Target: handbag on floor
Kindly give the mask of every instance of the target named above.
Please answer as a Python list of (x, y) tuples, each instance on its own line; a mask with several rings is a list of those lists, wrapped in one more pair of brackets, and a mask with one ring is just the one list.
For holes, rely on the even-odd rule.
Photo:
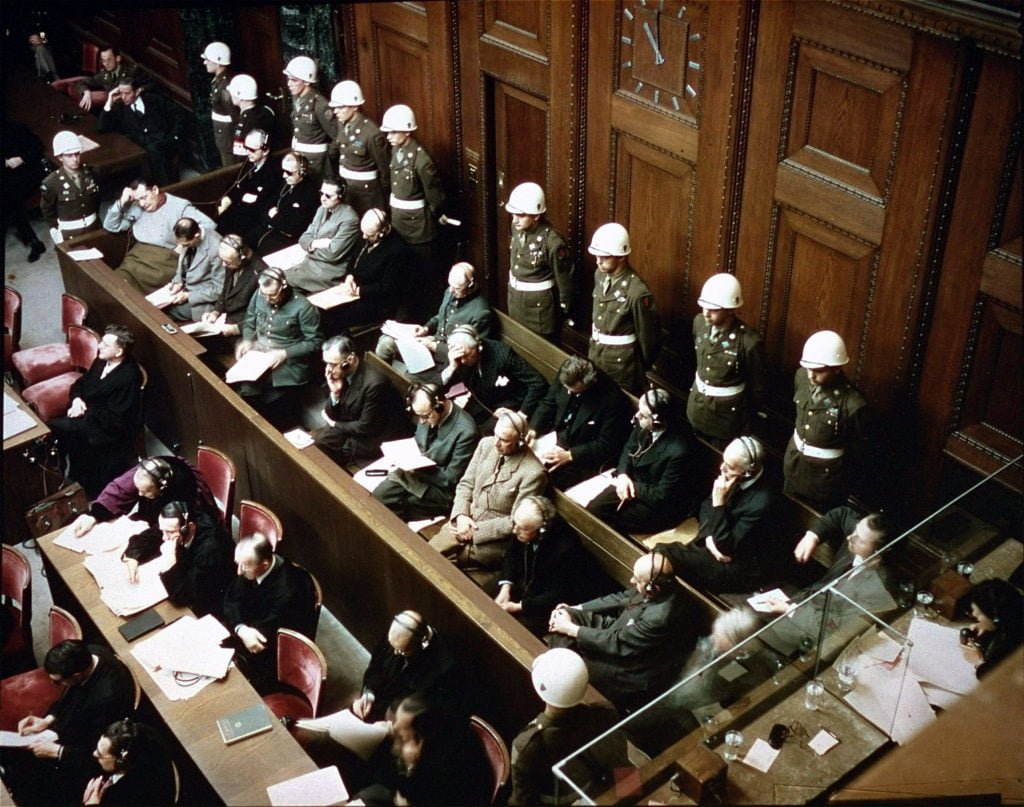
[(79, 515), (88, 512), (88, 499), (81, 485), (76, 482), (68, 485), (48, 496), (30, 507), (26, 513), (28, 529), (32, 537), (36, 538), (68, 525)]

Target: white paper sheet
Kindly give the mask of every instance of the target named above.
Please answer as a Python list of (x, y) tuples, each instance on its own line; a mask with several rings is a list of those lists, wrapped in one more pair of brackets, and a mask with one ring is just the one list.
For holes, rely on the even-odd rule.
[(967, 694), (978, 686), (976, 670), (966, 659), (959, 641), (959, 628), (941, 625), (927, 619), (913, 618), (907, 635), (913, 644), (909, 658), (910, 668), (921, 682), (928, 683), (957, 694)]
[(765, 740), (759, 738), (754, 741), (752, 746), (742, 761), (749, 766), (766, 774), (779, 754), (781, 749), (777, 750), (771, 747)]
[(222, 334), (223, 330), (226, 325), (226, 314), (222, 313), (213, 323), (202, 321), (190, 323), (181, 326), (180, 330), (184, 333), (191, 335), (195, 337), (199, 337)]
[(418, 326), (411, 323), (404, 323), (393, 320), (386, 320), (381, 328), (381, 332), (397, 340), (402, 339), (416, 339), (415, 330)]
[(304, 449), (314, 444), (314, 439), (308, 432), (301, 428), (297, 428), (290, 431), (283, 433), (283, 437), (287, 440), (294, 446), (299, 449)]
[(69, 250), (67, 254), (71, 258), (76, 261), (93, 260), (102, 260), (104, 256), (102, 252), (96, 248), (86, 248), (88, 249)]
[(838, 744), (839, 740), (832, 734), (824, 729), (822, 729), (808, 742), (808, 747), (820, 756), (824, 754)]
[(781, 600), (789, 603), (789, 597), (779, 587), (766, 592), (756, 594), (747, 599), (748, 604), (756, 611), (764, 613), (771, 613), (772, 609), (768, 602), (775, 600)]
[[(353, 476), (354, 481), (371, 493), (386, 479), (387, 473), (395, 467), (393, 462), (388, 457), (382, 457), (356, 472)], [(386, 473), (380, 474), (380, 473), (368, 474), (369, 471), (383, 471)]]
[(155, 669), (195, 674), (220, 679), (226, 675), (233, 652), (230, 648), (220, 648), (220, 642), (231, 634), (210, 614), (201, 619), (197, 620), (192, 616), (184, 616), (161, 630), (152, 637), (141, 642), (133, 648), (132, 653), (141, 662)]
[(308, 296), (307, 299), (310, 303), (320, 309), (325, 310), (355, 301), (360, 298), (349, 293), (345, 285), (339, 285), (313, 294)]
[(30, 414), (21, 408), (17, 408), (10, 412), (5, 412), (3, 418), (3, 439), (6, 440), (31, 429), (37, 424)]
[(71, 524), (58, 535), (53, 544), (78, 552), (93, 555), (125, 548), (129, 539), (147, 528), (146, 522), (132, 519), (127, 516), (122, 516), (112, 521), (98, 523), (81, 538), (74, 537)]
[(166, 599), (168, 595), (159, 575), (171, 565), (173, 544), (167, 542), (160, 556), (138, 567), (138, 583), (129, 582), (126, 564), (121, 560), (122, 550), (92, 555), (84, 560), (84, 566), (92, 574), (100, 588), (101, 599), (115, 615), (126, 617), (140, 612)]
[(264, 262), (269, 266), (287, 270), (293, 267), (302, 261), (309, 254), (299, 243), (264, 256)]
[(434, 518), (410, 521), (406, 523), (413, 532), (420, 532), (429, 527), (447, 520), (445, 516), (439, 516)]
[(382, 442), (381, 449), (383, 456), (392, 462), (395, 467), (405, 470), (413, 470), (436, 466), (434, 461), (422, 454), (414, 438), (407, 438), (398, 440)]
[(271, 805), (278, 807), (288, 807), (292, 805), (310, 805), (314, 807), (339, 804), (348, 801), (349, 795), (336, 765), (308, 773), (267, 787), (267, 792)]
[(904, 744), (918, 732), (935, 721), (936, 717), (916, 677), (907, 668), (906, 660), (902, 658), (892, 666), (875, 662), (860, 666), (855, 688), (844, 697), (849, 705), (900, 744)]
[(269, 351), (263, 351), (251, 349), (231, 367), (227, 370), (226, 377), (227, 384), (248, 381), (256, 381), (268, 370), (273, 362), (273, 354)]
[(346, 747), (365, 761), (372, 755), (387, 735), (388, 729), (386, 722), (366, 723), (354, 715), (349, 708), (324, 717), (310, 720), (300, 720), (295, 723), (298, 727), (313, 731), (327, 732), (334, 741)]
[(172, 293), (170, 283), (146, 295), (146, 300), (156, 307), (161, 309), (169, 307), (173, 304), (173, 298), (176, 296), (177, 292)]
[(53, 731), (49, 729), (32, 734), (22, 735), (15, 731), (0, 731), (0, 747), (21, 748), (30, 746), (37, 743), (55, 741), (58, 739), (58, 735)]
[(536, 456), (540, 459), (546, 454), (554, 449), (557, 445), (557, 433), (552, 431), (535, 438), (532, 449)]
[(20, 401), (12, 395), (5, 391), (4, 394), (4, 403), (3, 414), (6, 415), (18, 409), (20, 405)]
[(922, 683), (921, 687), (928, 701), (933, 707), (941, 709), (949, 709), (961, 700), (963, 696), (928, 683)]
[(575, 485), (565, 491), (567, 496), (585, 508), (600, 493), (612, 484), (612, 471), (610, 470)]
[(426, 346), (416, 339), (396, 339), (396, 343), (403, 362), (406, 366), (408, 372), (413, 374), (425, 371), (433, 367), (435, 363), (434, 356)]

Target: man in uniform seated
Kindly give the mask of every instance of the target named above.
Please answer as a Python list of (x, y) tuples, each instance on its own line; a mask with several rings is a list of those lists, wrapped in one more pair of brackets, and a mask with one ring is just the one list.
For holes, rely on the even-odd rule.
[(28, 715), (19, 720), (17, 730), (20, 735), (34, 735), (49, 729), (58, 735), (54, 740), (38, 740), (27, 748), (4, 748), (2, 756), (4, 779), (18, 805), (77, 804), (94, 767), (93, 751), (105, 727), (134, 709), (134, 684), (130, 671), (107, 648), (77, 640), (65, 640), (49, 649), (42, 665), (55, 686), (55, 700), (44, 716)]
[(157, 183), (142, 176), (131, 181), (108, 210), (103, 223), (104, 229), (110, 232), (125, 232), (130, 230), (135, 242), (117, 269), (117, 276), (146, 295), (169, 282), (178, 267), (177, 240), (174, 234), (174, 225), (182, 218), (193, 219), (205, 232), (214, 233), (216, 226), (211, 219), (186, 200), (163, 192)]
[(542, 376), (510, 347), (501, 341), (480, 338), (472, 326), (461, 325), (452, 330), (448, 342), (448, 365), (441, 372), (441, 379), (447, 391), (454, 395), (456, 389), (462, 389), (471, 396), (465, 406), (466, 411), (474, 418), (483, 433), (490, 431), (495, 421), (495, 413), (500, 409), (510, 409), (530, 415), (545, 393), (546, 384)]
[(399, 395), (380, 371), (360, 359), (351, 339), (345, 336), (334, 336), (322, 344), (322, 353), (329, 396), (321, 415), (327, 426), (315, 432), (315, 444), (326, 452), (340, 465), (363, 462), (378, 457), (382, 441), (403, 436), (408, 433)]
[(662, 693), (677, 675), (684, 659), (694, 645), (696, 617), (676, 583), (671, 562), (661, 553), (650, 553), (638, 558), (633, 567), (632, 588), (574, 606), (559, 604), (550, 615), (550, 646), (574, 648), (586, 661), (591, 683), (622, 711), (631, 711)]
[(435, 465), (408, 471), (399, 469), (390, 472), (385, 480), (373, 490), (373, 496), (406, 521), (439, 517), (450, 512), (454, 498), (454, 489), (465, 472), (479, 440), (476, 424), (468, 414), (450, 400), (440, 395), (436, 386), (427, 384), (413, 384), (406, 398), (407, 409), (419, 420), (414, 437), (421, 454), (434, 461)]
[(284, 628), (295, 630), (311, 639), (315, 638), (317, 618), (313, 582), (308, 572), (275, 553), (270, 541), (259, 532), (239, 539), (234, 554), (238, 575), (228, 587), (223, 604), (223, 623), (234, 636), (224, 641), (236, 649), (235, 661), (257, 691), (264, 694), (273, 689), (276, 681), (277, 629)]
[(557, 377), (533, 413), (530, 420), (531, 429), (538, 435), (556, 431), (557, 444), (540, 455), (555, 486), (564, 489), (595, 475), (618, 459), (629, 432), (629, 403), (621, 389), (588, 359), (571, 355), (560, 366)]
[(156, 527), (151, 527), (132, 537), (122, 557), (130, 582), (138, 582), (138, 566), (154, 559), (161, 554), (161, 544), (169, 541), (173, 546), (173, 564), (159, 575), (172, 603), (189, 608), (198, 616), (220, 613), (226, 589), (232, 578), (232, 560), (234, 544), (216, 516), (202, 510), (193, 512), (185, 502), (175, 501), (163, 506)]
[(484, 437), (478, 446), (464, 476), (458, 483), (450, 520), (429, 543), (461, 568), (480, 567), (491, 570), (499, 569), (512, 534), (512, 513), (517, 503), (524, 497), (542, 493), (548, 481), (542, 465), (526, 444), (527, 421), (519, 412), (503, 411), (498, 414), (493, 437)]
[(359, 220), (353, 208), (342, 201), (345, 185), (341, 180), (323, 180), (319, 194), (321, 203), (309, 225), (299, 239), (299, 243), (307, 255), (288, 271), (289, 283), (297, 290), (309, 295), (330, 288), (338, 284), (347, 272), (354, 258), (359, 239)]
[(756, 586), (775, 561), (771, 545), (767, 541), (768, 516), (777, 497), (763, 473), (764, 447), (753, 437), (740, 437), (729, 443), (724, 452), (719, 474), (714, 481), (711, 494), (700, 506), (697, 539), (688, 545), (677, 542), (666, 544), (661, 547), (671, 559), (678, 575), (697, 585), (716, 592), (744, 591)]
[(687, 436), (678, 429), (669, 414), (671, 399), (665, 390), (655, 388), (647, 391), (641, 396), (634, 419), (635, 426), (620, 456), (614, 485), (597, 495), (588, 506), (588, 510), (621, 532), (649, 533), (674, 527), (691, 512), (693, 498), (688, 489), (693, 479), (692, 452)]
[(175, 166), (176, 157), (184, 154), (185, 142), (182, 116), (174, 104), (167, 98), (154, 91), (147, 90), (138, 77), (123, 76), (119, 80), (118, 86), (110, 91), (99, 117), (98, 126), (100, 132), (119, 132), (146, 151), (152, 176), (158, 184), (169, 184), (179, 180), (178, 170)]

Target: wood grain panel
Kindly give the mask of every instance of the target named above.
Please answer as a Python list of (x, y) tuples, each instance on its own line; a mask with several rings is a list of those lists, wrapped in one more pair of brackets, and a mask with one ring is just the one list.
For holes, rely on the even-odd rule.
[(550, 16), (551, 10), (549, 3), (538, 0), (485, 0), (483, 4), (484, 26), (483, 36), (492, 43), (536, 57), (546, 62), (548, 55)]

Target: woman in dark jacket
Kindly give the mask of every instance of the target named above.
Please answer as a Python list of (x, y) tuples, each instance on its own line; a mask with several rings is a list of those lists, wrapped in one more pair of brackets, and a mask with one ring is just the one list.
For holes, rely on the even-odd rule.
[(126, 718), (110, 725), (100, 737), (94, 755), (103, 773), (90, 780), (81, 799), (84, 805), (103, 805), (107, 807), (136, 807), (140, 805), (170, 805), (175, 802), (176, 788), (175, 776), (170, 755), (154, 731), (147, 726)]
[(1003, 580), (995, 579), (981, 582), (972, 588), (964, 597), (971, 616), (976, 620), (971, 626), (975, 638), (964, 647), (968, 660), (975, 664), (979, 678), (994, 669), (1000, 661), (1020, 646), (1024, 640), (1024, 597), (1009, 583)]

